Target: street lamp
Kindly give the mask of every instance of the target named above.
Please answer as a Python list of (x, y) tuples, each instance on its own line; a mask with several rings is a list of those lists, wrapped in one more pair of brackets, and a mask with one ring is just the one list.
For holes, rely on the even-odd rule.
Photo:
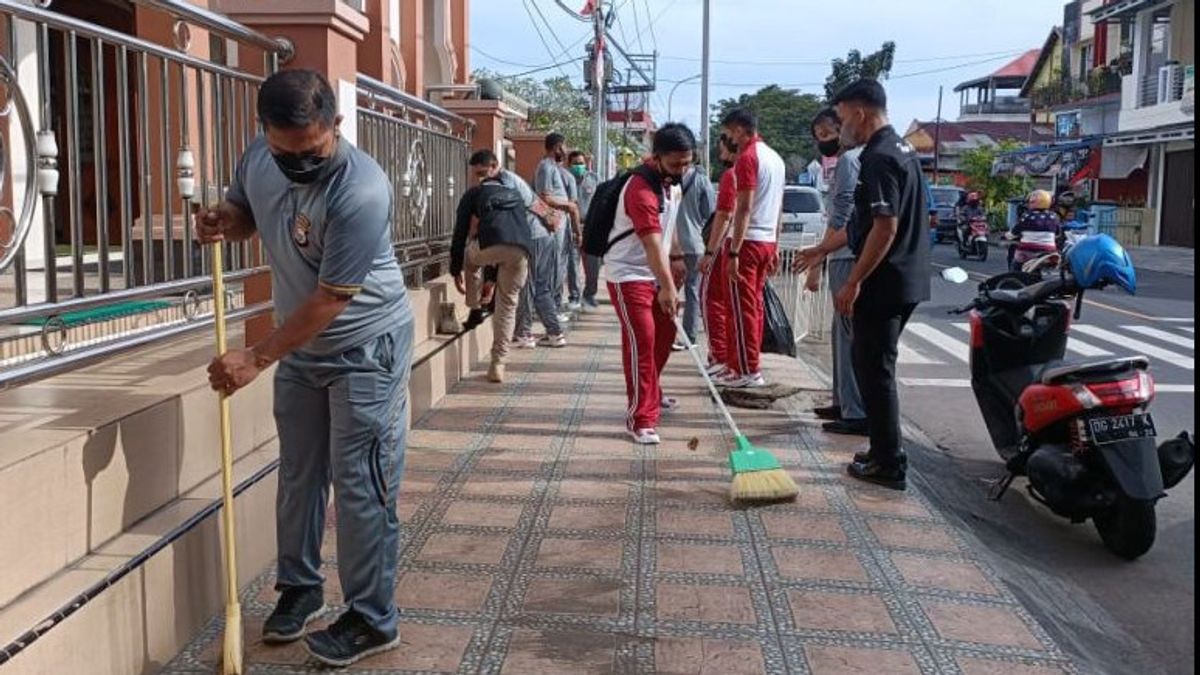
[(674, 120), (672, 112), (673, 95), (680, 85), (702, 78), (703, 73), (700, 73), (676, 82), (669, 92), (668, 101), (667, 121), (672, 121)]

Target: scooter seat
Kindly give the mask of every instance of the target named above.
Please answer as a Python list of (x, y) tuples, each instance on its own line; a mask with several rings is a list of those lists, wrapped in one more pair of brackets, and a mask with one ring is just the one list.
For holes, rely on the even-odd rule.
[(1116, 373), (1149, 370), (1150, 362), (1146, 356), (1131, 356), (1133, 357), (1101, 358), (1078, 361), (1057, 361), (1046, 364), (1042, 371), (1039, 379), (1043, 385), (1052, 385), (1061, 384), (1069, 380), (1103, 374), (1108, 375)]

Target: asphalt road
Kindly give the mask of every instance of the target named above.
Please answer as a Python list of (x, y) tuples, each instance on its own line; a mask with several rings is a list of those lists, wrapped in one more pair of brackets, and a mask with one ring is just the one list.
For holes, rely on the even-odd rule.
[[(912, 449), (914, 465), (948, 512), (959, 517), (1001, 561), (1001, 573), (1060, 642), (1083, 666), (1102, 673), (1193, 673), (1195, 666), (1195, 573), (1194, 474), (1177, 487), (1158, 506), (1158, 539), (1154, 550), (1132, 564), (1112, 556), (1102, 546), (1091, 524), (1073, 526), (1030, 499), (1019, 480), (999, 504), (987, 500), (988, 483), (1003, 474), (1002, 464), (994, 452), (968, 384), (966, 317), (948, 315), (946, 310), (966, 304), (974, 296), (975, 280), (958, 287), (935, 277), (933, 299), (918, 309), (903, 340), (900, 367), (902, 406), (907, 419), (927, 436), (931, 447)], [(1115, 290), (1089, 294), (1081, 320), (1073, 327), (1072, 356), (1147, 354), (1151, 358), (1159, 395), (1152, 407), (1160, 436), (1194, 430), (1194, 278), (1178, 275), (1140, 271), (1136, 298)], [(1004, 267), (1003, 255), (993, 248), (991, 261), (962, 263), (950, 246), (938, 246), (933, 259), (938, 268), (959, 265), (978, 276), (999, 273)]]

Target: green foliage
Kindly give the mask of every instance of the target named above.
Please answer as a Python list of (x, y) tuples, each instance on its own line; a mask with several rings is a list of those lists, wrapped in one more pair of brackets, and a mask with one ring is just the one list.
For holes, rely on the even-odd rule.
[(771, 85), (751, 94), (743, 94), (735, 99), (723, 99), (714, 106), (711, 126), (712, 132), (710, 143), (712, 167), (719, 167), (719, 158), (717, 146), (721, 121), (726, 114), (735, 108), (746, 107), (753, 111), (758, 118), (759, 132), (765, 141), (783, 157), (787, 165), (787, 176), (789, 180), (794, 179), (817, 154), (809, 129), (810, 122), (823, 105), (822, 99), (812, 94), (802, 94), (796, 90), (782, 88), (777, 85)]
[[(592, 118), (590, 97), (567, 78), (560, 77), (541, 80), (525, 77), (506, 77), (485, 69), (478, 69), (472, 73), (475, 80), (489, 79), (495, 81), (507, 91), (530, 104), (528, 126), (530, 130), (561, 133), (565, 136), (568, 148), (592, 152)], [(609, 140), (613, 147), (620, 148), (628, 145), (624, 136), (617, 131), (609, 130)]]
[(1019, 142), (1008, 140), (994, 146), (983, 146), (966, 150), (960, 158), (960, 166), (967, 183), (967, 189), (980, 192), (988, 209), (1006, 208), (1007, 200), (1023, 196), (1029, 192), (1030, 186), (1027, 177), (1014, 175), (992, 175), (992, 168), (994, 161), (999, 154), (1014, 151), (1024, 147)]
[(889, 41), (883, 43), (878, 51), (865, 56), (857, 49), (849, 51), (845, 59), (839, 58), (833, 60), (831, 65), (832, 71), (826, 80), (825, 87), (826, 100), (831, 100), (842, 88), (863, 77), (881, 80), (887, 79), (893, 66), (896, 48), (895, 42)]

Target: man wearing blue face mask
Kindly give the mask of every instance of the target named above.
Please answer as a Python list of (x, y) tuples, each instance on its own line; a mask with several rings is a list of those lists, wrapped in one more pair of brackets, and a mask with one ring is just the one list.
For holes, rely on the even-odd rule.
[(391, 191), (387, 177), (374, 160), (339, 136), (336, 97), (324, 77), (313, 71), (296, 69), (274, 74), (261, 85), (256, 109), (265, 133), (251, 144), (239, 162), (224, 201), (196, 215), (196, 238), (202, 243), (244, 240), (258, 234), (271, 269), (277, 329), (250, 349), (232, 349), (214, 360), (209, 368), (210, 386), (229, 395), (243, 387), (276, 362), (274, 405), (281, 449), (277, 501), (277, 606), (263, 626), (263, 641), (288, 642), (304, 638), (307, 625), (325, 611), (320, 550), (330, 487), (335, 486), (339, 578), (347, 609), (333, 624), (306, 637), (307, 652), (326, 665), (343, 666), (399, 645), (398, 618), (394, 597), (399, 538), (396, 505), (405, 452), (407, 393), (414, 329), (413, 317), (402, 274), (391, 246)]

